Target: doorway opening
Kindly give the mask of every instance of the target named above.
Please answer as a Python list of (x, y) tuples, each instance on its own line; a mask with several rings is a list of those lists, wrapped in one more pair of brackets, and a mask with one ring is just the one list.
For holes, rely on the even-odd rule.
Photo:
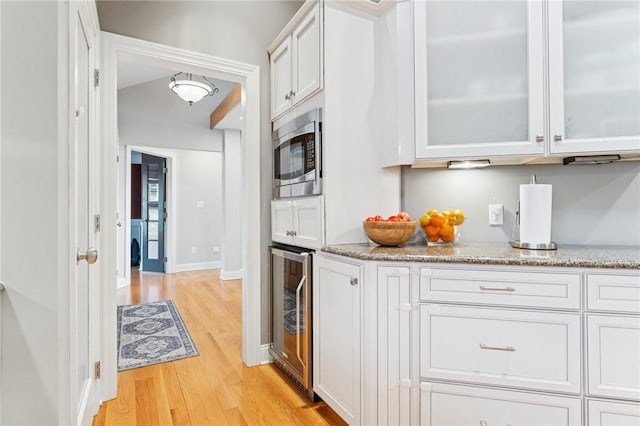
[[(178, 69), (195, 74), (205, 75), (242, 84), (241, 104), (243, 111), (245, 127), (241, 140), (241, 164), (243, 172), (241, 187), (242, 209), (241, 213), (242, 269), (242, 359), (249, 366), (261, 364), (268, 359), (267, 350), (262, 347), (260, 340), (261, 319), (260, 276), (261, 265), (260, 232), (260, 164), (259, 67), (122, 36), (102, 32), (103, 64), (103, 105), (102, 150), (104, 191), (102, 202), (105, 217), (116, 217), (117, 171), (112, 165), (116, 163), (118, 144), (117, 64), (119, 60), (124, 60), (164, 67), (168, 69)], [(116, 361), (116, 320), (115, 316), (116, 296), (116, 286), (105, 285), (102, 296), (103, 382), (101, 392), (102, 401), (115, 397), (117, 388)], [(103, 283), (115, 283), (117, 235), (115, 222), (105, 221), (104, 234), (104, 245), (107, 255), (101, 270)]]

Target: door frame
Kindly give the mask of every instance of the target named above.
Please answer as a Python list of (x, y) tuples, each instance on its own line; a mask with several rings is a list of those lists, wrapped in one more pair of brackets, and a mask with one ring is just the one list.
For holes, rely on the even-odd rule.
[(177, 191), (177, 153), (172, 150), (160, 148), (137, 146), (125, 146), (125, 179), (124, 212), (122, 219), (125, 227), (124, 234), (124, 252), (118, 254), (125, 257), (125, 276), (124, 283), (118, 283), (118, 288), (129, 285), (131, 281), (131, 267), (130, 263), (131, 255), (131, 184), (131, 153), (133, 151), (165, 158), (167, 170), (165, 193), (166, 193), (165, 206), (167, 213), (167, 220), (165, 226), (164, 245), (165, 255), (168, 259), (165, 265), (165, 273), (172, 273), (176, 272), (176, 258), (177, 254), (176, 245)]
[(103, 285), (102, 327), (103, 337), (101, 400), (115, 398), (117, 393), (116, 302), (116, 233), (117, 156), (118, 148), (117, 105), (117, 63), (119, 58), (205, 75), (243, 84), (241, 101), (245, 111), (245, 130), (243, 134), (242, 160), (244, 181), (242, 187), (243, 200), (242, 235), (243, 284), (242, 289), (242, 359), (247, 366), (258, 365), (265, 361), (260, 335), (262, 313), (261, 298), (260, 179), (260, 72), (257, 66), (110, 33), (102, 32), (102, 155), (102, 207), (103, 221), (101, 278)]

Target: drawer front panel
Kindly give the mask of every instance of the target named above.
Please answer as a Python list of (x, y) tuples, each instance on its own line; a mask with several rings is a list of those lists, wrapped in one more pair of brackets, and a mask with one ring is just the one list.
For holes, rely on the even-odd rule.
[(420, 424), (436, 426), (503, 425), (514, 425), (565, 426), (572, 425), (579, 426), (581, 422), (581, 398), (561, 397), (535, 394), (523, 392), (512, 392), (472, 387), (422, 382), (421, 387)]
[(596, 315), (587, 315), (588, 376), (588, 390), (591, 395), (626, 398), (640, 400), (640, 318)]
[(574, 309), (580, 309), (580, 275), (536, 272), (526, 272), (471, 270), (457, 270), (422, 268), (420, 272), (420, 300), (425, 301), (441, 301), (483, 304)]
[(423, 378), (458, 380), (478, 383), (525, 387), (536, 389), (580, 393), (580, 349), (581, 339), (579, 314), (528, 312), (523, 311), (428, 305), (420, 305), (420, 373)]
[(611, 275), (589, 274), (587, 277), (587, 308), (590, 310), (597, 310), (614, 311), (634, 313), (640, 313), (640, 275), (623, 276), (621, 275)]
[(619, 402), (609, 402), (593, 400), (588, 400), (588, 426), (636, 426), (640, 425), (640, 404), (634, 404)]

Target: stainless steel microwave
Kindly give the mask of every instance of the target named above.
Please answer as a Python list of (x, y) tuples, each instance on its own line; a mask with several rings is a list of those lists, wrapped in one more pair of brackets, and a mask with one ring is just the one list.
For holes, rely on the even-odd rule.
[(294, 119), (275, 130), (272, 135), (273, 143), (273, 198), (280, 198), (322, 194), (321, 143), (321, 109), (315, 109)]

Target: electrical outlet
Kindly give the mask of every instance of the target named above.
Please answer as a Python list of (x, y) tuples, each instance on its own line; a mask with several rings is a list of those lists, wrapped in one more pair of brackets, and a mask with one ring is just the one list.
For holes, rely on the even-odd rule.
[(197, 201), (196, 206), (198, 208), (204, 208), (204, 201)]
[(219, 247), (212, 247), (212, 252), (215, 253), (219, 253)]
[(503, 225), (504, 221), (504, 210), (502, 204), (489, 204), (489, 225), (493, 226), (494, 225)]
[(198, 249), (194, 246), (195, 247), (191, 247), (191, 254), (196, 254), (197, 250)]

